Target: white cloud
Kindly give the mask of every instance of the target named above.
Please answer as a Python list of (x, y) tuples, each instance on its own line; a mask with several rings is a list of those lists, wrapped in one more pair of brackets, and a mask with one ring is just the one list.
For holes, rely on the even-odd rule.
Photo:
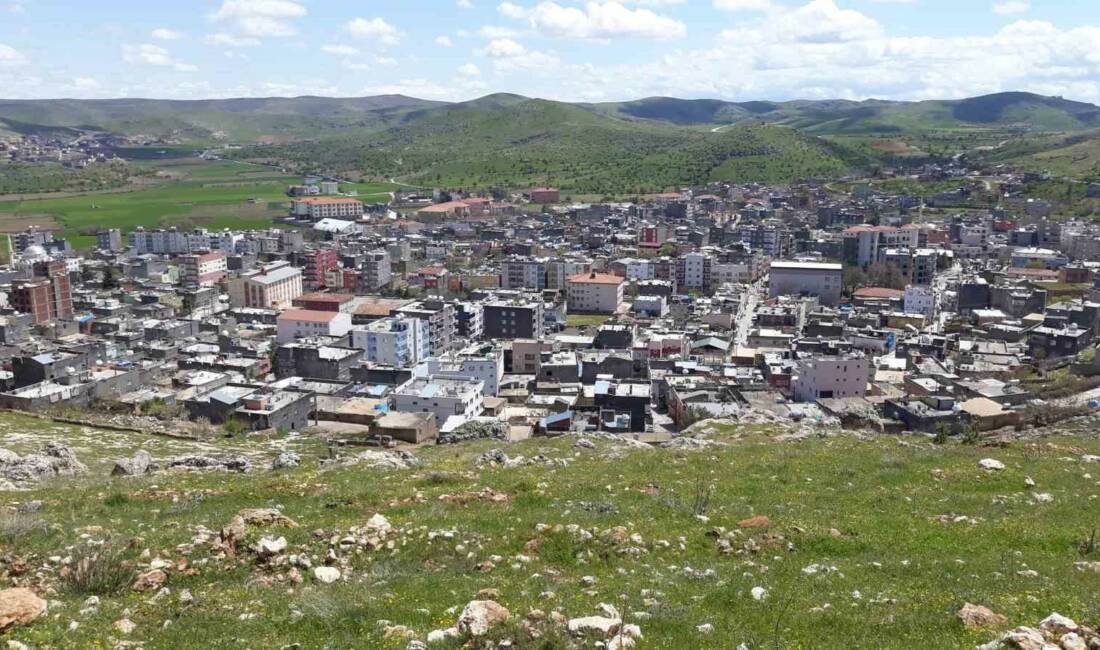
[(208, 44), (233, 48), (252, 47), (259, 46), (261, 43), (259, 39), (252, 37), (244, 37), (222, 32), (207, 35), (203, 40)]
[(196, 66), (176, 60), (166, 49), (155, 45), (146, 43), (138, 45), (123, 45), (123, 58), (127, 63), (142, 65), (148, 65), (160, 67), (168, 67), (181, 72), (190, 72), (198, 70)]
[(770, 0), (713, 0), (714, 7), (721, 10), (728, 11), (763, 11), (772, 8), (772, 4)]
[(320, 49), (324, 52), (330, 54), (348, 56), (358, 54), (359, 50), (356, 48), (348, 45), (325, 45)]
[(553, 54), (530, 49), (513, 39), (493, 39), (478, 53), (493, 60), (494, 69), (500, 72), (506, 72), (527, 71), (542, 74), (548, 74), (560, 66), (560, 60)]
[(151, 31), (151, 36), (155, 39), (169, 41), (183, 39), (185, 36), (184, 32), (173, 30), (166, 28), (156, 28)]
[(377, 65), (391, 67), (398, 65), (398, 60), (392, 57), (382, 57), (380, 56), (375, 58), (374, 60)]
[(454, 44), (452, 40), (449, 36), (443, 35), (437, 36), (434, 40), (435, 44), (442, 47), (450, 47)]
[(358, 38), (373, 40), (381, 45), (392, 46), (399, 43), (403, 35), (398, 29), (383, 19), (378, 17), (368, 19), (357, 17), (347, 23), (346, 28), (351, 35)]
[(560, 5), (552, 0), (545, 0), (529, 8), (505, 1), (498, 6), (498, 11), (506, 17), (525, 21), (541, 34), (560, 38), (591, 39), (599, 40), (623, 37), (663, 40), (679, 39), (686, 35), (686, 27), (684, 23), (644, 8), (632, 9), (625, 6), (618, 0), (595, 1), (589, 0), (582, 8)]
[(482, 75), (480, 70), (474, 63), (466, 63), (458, 67), (458, 73), (463, 76), (468, 77), (476, 77)]
[(245, 35), (260, 37), (282, 37), (294, 35), (296, 31), (291, 19), (307, 15), (306, 6), (290, 0), (223, 0), (222, 6), (209, 16), (214, 22), (225, 22), (233, 25), (236, 30)]
[(0, 66), (9, 65), (15, 65), (24, 63), (26, 59), (24, 55), (13, 47), (0, 43)]
[(994, 12), (1000, 15), (1009, 15), (1023, 13), (1027, 12), (1030, 8), (1030, 4), (1028, 0), (1007, 0), (1007, 1), (994, 4), (992, 8)]
[(881, 25), (872, 18), (855, 10), (840, 9), (833, 0), (812, 0), (808, 4), (788, 11), (770, 14), (763, 24), (722, 31), (721, 38), (727, 41), (758, 42), (768, 40), (786, 40), (813, 43), (843, 42), (864, 40), (878, 36), (882, 31)]
[(456, 7), (463, 9), (472, 9), (474, 6), (471, 0), (456, 0)]
[[(445, 85), (421, 78), (407, 79), (394, 83), (368, 86), (361, 89), (360, 94), (373, 95), (398, 94), (427, 99), (454, 100), (472, 98), (471, 92), (475, 93), (484, 90), (484, 84), (476, 81), (465, 82), (461, 88), (453, 85)], [(465, 92), (460, 94), (460, 90)]]
[(478, 30), (477, 35), (483, 38), (489, 39), (502, 38), (515, 38), (523, 34), (519, 31), (511, 28), (489, 25), (485, 25)]

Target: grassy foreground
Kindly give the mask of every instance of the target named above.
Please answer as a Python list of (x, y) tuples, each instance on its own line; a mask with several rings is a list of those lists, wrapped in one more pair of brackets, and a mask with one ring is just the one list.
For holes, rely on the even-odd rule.
[[(37, 648), (113, 647), (118, 640), (141, 640), (146, 648), (241, 647), (404, 648), (409, 641), (385, 625), (406, 625), (416, 639), (454, 624), (460, 609), (484, 588), (513, 613), (515, 623), (494, 633), (526, 647), (565, 647), (559, 635), (525, 642), (518, 621), (531, 610), (559, 611), (568, 618), (598, 614), (598, 603), (612, 603), (643, 631), (642, 648), (880, 648), (959, 648), (992, 640), (998, 631), (967, 631), (954, 614), (967, 601), (986, 605), (1009, 618), (1009, 626), (1032, 624), (1055, 610), (1087, 624), (1100, 622), (1100, 573), (1078, 571), (1073, 563), (1100, 559), (1079, 545), (1099, 523), (1100, 466), (1081, 457), (1100, 453), (1100, 440), (1067, 435), (995, 448), (931, 444), (924, 438), (836, 436), (777, 441), (774, 430), (725, 424), (713, 437), (729, 445), (689, 450), (636, 449), (595, 438), (595, 449), (573, 447), (576, 437), (511, 444), (484, 442), (416, 450), (422, 466), (404, 470), (318, 467), (316, 451), (296, 469), (277, 472), (165, 474), (129, 479), (104, 479), (103, 474), (52, 483), (32, 492), (0, 494), (6, 512), (0, 530), (0, 587), (29, 584), (54, 601), (48, 615), (6, 635)], [(60, 566), (90, 541), (110, 540), (142, 572), (158, 557), (169, 561), (166, 595), (128, 589), (102, 595), (98, 608), (80, 612), (88, 592), (73, 588)], [(297, 585), (288, 566), (260, 560), (246, 548), (264, 534), (287, 537), (289, 549), (322, 564), (332, 536), (362, 525), (379, 512), (397, 529), (390, 548), (340, 552), (345, 577), (335, 584), (320, 584), (306, 569)], [(206, 544), (187, 550), (197, 532), (218, 530), (245, 508), (278, 508), (299, 527), (251, 526), (238, 554), (220, 560)], [(509, 455), (551, 459), (517, 467), (475, 467), (475, 456), (496, 446)], [(16, 504), (41, 499), (41, 510), (31, 515), (13, 515)], [(1001, 472), (979, 469), (978, 460), (989, 457), (1007, 465)], [(739, 527), (738, 521), (761, 515), (771, 520), (767, 527)], [(137, 626), (126, 635), (115, 622), (127, 617)], [(754, 586), (767, 590), (762, 600), (751, 596)], [(180, 601), (183, 589), (193, 594), (193, 602)]]

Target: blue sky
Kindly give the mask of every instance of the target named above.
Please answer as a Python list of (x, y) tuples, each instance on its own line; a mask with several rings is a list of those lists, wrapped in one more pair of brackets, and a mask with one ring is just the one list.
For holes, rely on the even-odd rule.
[(257, 96), (406, 94), (431, 99), (464, 100), (499, 91), (566, 100), (605, 101), (660, 95), (732, 99), (867, 98), (911, 99), (960, 97), (1007, 90), (1027, 90), (1100, 103), (1100, 2), (1081, 0), (173, 0), (161, 1), (107, 0), (0, 0), (0, 96), (10, 98), (134, 96), (172, 98)]

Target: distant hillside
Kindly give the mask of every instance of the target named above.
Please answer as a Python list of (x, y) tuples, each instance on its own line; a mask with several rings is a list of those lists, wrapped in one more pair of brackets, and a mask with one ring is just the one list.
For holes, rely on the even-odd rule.
[(909, 133), (935, 129), (970, 127), (1016, 128), (1027, 131), (1077, 130), (1100, 126), (1100, 106), (1021, 92), (1007, 92), (959, 100), (936, 100), (913, 102), (870, 100), (858, 102), (842, 100), (738, 103), (713, 100), (687, 100), (663, 97), (616, 103), (591, 105), (594, 110), (624, 117), (668, 122), (678, 124), (733, 124), (751, 120), (782, 124), (814, 132), (835, 134), (884, 133)]
[(50, 133), (60, 129), (76, 129), (106, 131), (130, 135), (170, 136), (185, 140), (205, 140), (218, 139), (252, 141), (263, 139), (311, 137), (333, 131), (378, 129), (400, 121), (408, 112), (433, 107), (440, 103), (397, 95), (357, 98), (298, 97), (292, 98), (250, 98), (184, 101), (139, 99), (75, 100), (0, 100), (0, 129), (21, 133)]
[(715, 131), (654, 122), (627, 120), (571, 104), (495, 94), (475, 101), (426, 109), (410, 114), (402, 124), (372, 133), (271, 146), (254, 147), (241, 153), (245, 157), (276, 160), (302, 171), (359, 171), (367, 174), (399, 178), (413, 183), (476, 187), (499, 185), (511, 187), (549, 183), (568, 191), (586, 193), (613, 193), (653, 191), (715, 179), (788, 181), (795, 177), (840, 175), (864, 162), (838, 146), (781, 126), (740, 125)]
[(1086, 178), (1095, 181), (1100, 181), (1100, 129), (1085, 131), (1030, 136), (1003, 142), (999, 146), (971, 152), (971, 158), (992, 163), (1007, 163), (1030, 171), (1044, 171), (1052, 174)]

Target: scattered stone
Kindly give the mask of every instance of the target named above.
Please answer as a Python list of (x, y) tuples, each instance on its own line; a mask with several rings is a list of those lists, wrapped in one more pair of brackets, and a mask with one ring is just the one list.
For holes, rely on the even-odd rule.
[(51, 476), (73, 476), (87, 472), (87, 467), (78, 460), (70, 448), (60, 442), (50, 441), (36, 452), (22, 457), (15, 453), (5, 449), (0, 449), (0, 478), (10, 482), (15, 486), (23, 486)]
[(1004, 463), (998, 460), (990, 458), (984, 458), (979, 461), (978, 464), (980, 468), (987, 470), (997, 471), (1006, 469)]
[(277, 538), (270, 536), (265, 536), (253, 545), (253, 551), (258, 555), (262, 557), (267, 558), (277, 555), (282, 552), (287, 548), (287, 540), (281, 536)]
[(1000, 640), (1011, 648), (1016, 648), (1019, 650), (1047, 650), (1053, 647), (1048, 644), (1040, 631), (1035, 629), (1024, 626), (1020, 626), (1005, 634), (1005, 636)]
[(314, 578), (318, 581), (324, 584), (330, 584), (335, 582), (340, 579), (341, 575), (340, 570), (334, 567), (320, 566), (314, 568), (313, 571)]
[(766, 599), (768, 595), (768, 591), (762, 587), (756, 586), (751, 589), (751, 595), (754, 600), (758, 601), (762, 601)]
[(114, 476), (141, 476), (151, 473), (157, 469), (157, 467), (151, 455), (146, 450), (138, 450), (133, 457), (117, 460), (111, 474)]
[(964, 626), (971, 628), (1002, 627), (1008, 623), (1008, 619), (1002, 615), (996, 613), (984, 606), (973, 604), (968, 602), (957, 612), (957, 616)]
[(1071, 632), (1075, 632), (1079, 629), (1076, 622), (1069, 618), (1057, 613), (1053, 613), (1039, 623), (1040, 630), (1052, 635), (1060, 635)]
[(300, 466), (301, 462), (301, 458), (299, 454), (291, 452), (282, 452), (272, 461), (271, 470), (278, 470), (294, 468)]
[(715, 628), (714, 628), (713, 624), (707, 623), (695, 626), (697, 631), (702, 634), (708, 635), (713, 633)]
[(0, 633), (14, 626), (29, 624), (47, 611), (47, 602), (28, 589), (24, 588), (13, 588), (0, 591)]
[(1070, 632), (1061, 636), (1060, 643), (1062, 650), (1089, 650), (1088, 644), (1080, 635), (1075, 632)]
[(136, 624), (128, 618), (124, 618), (114, 622), (113, 627), (122, 634), (127, 635), (131, 634), (136, 628)]
[(246, 457), (237, 455), (218, 458), (193, 454), (178, 457), (169, 461), (166, 465), (166, 469), (209, 470), (219, 470), (241, 472), (248, 472), (251, 468), (251, 461)]
[(132, 586), (133, 590), (139, 592), (148, 592), (157, 590), (161, 588), (167, 580), (167, 575), (162, 569), (154, 569), (138, 575)]
[(596, 445), (592, 440), (585, 438), (580, 438), (571, 445), (575, 448), (592, 449), (597, 449)]
[(498, 421), (469, 421), (449, 433), (441, 434), (437, 437), (437, 444), (454, 444), (462, 442), (483, 439), (497, 439), (506, 440), (511, 432), (507, 423)]
[(474, 600), (467, 603), (459, 617), (456, 626), (458, 631), (476, 637), (483, 636), (495, 625), (508, 621), (511, 617), (509, 610), (492, 600)]
[(593, 636), (605, 639), (616, 633), (621, 625), (621, 619), (602, 616), (589, 616), (570, 619), (567, 623), (567, 629), (569, 633), (578, 636)]
[(241, 511), (231, 519), (229, 523), (220, 531), (217, 547), (224, 552), (233, 553), (244, 538), (249, 526), (260, 525), (277, 525), (295, 529), (299, 525), (276, 509), (247, 509)]
[(427, 640), (428, 644), (436, 644), (445, 642), (449, 640), (461, 637), (461, 634), (456, 627), (451, 627), (444, 629), (431, 631), (427, 636)]
[(737, 525), (741, 528), (765, 528), (770, 527), (771, 523), (769, 517), (762, 515), (758, 515), (746, 519), (740, 520)]

